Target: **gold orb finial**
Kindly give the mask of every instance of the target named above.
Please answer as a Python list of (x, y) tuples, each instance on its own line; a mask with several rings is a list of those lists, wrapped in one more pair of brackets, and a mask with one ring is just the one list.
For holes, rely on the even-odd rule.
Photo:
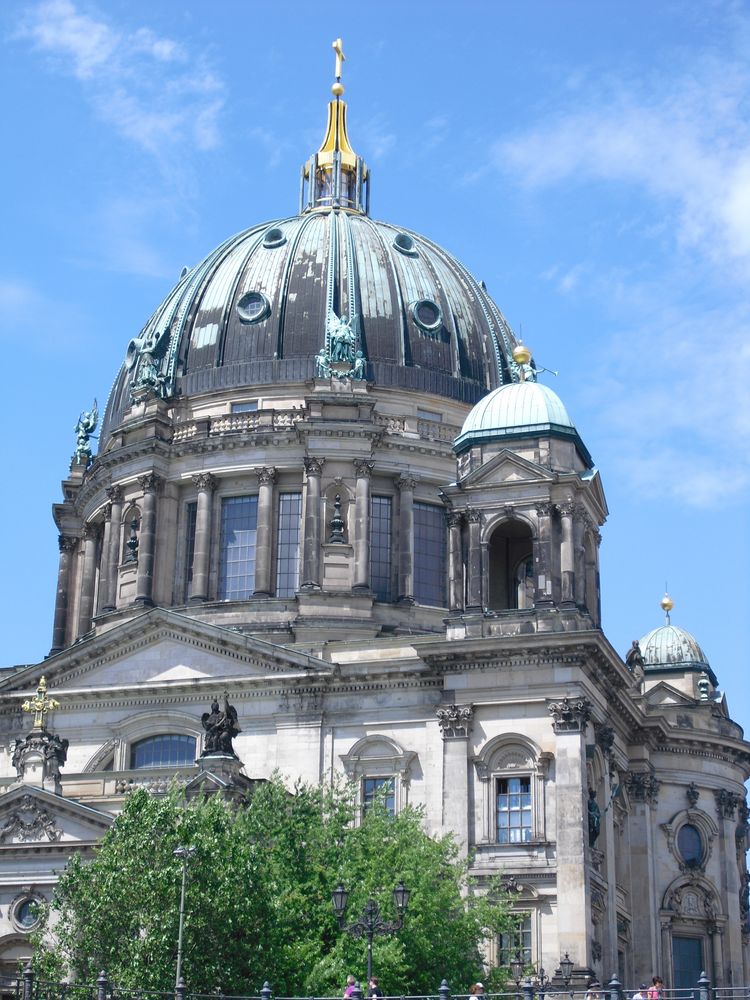
[(341, 97), (344, 93), (345, 88), (341, 83), (337, 81), (332, 85), (331, 90), (332, 94), (336, 97)]
[(512, 354), (513, 360), (520, 365), (525, 365), (529, 363), (531, 359), (531, 352), (526, 346), (526, 345), (519, 341), (513, 349)]
[(671, 624), (670, 613), (674, 606), (674, 602), (666, 591), (660, 602), (660, 605), (665, 614), (667, 625)]

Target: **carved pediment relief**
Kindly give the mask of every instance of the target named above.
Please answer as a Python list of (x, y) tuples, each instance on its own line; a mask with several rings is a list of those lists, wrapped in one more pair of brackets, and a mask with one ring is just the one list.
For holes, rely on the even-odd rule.
[(0, 796), (0, 843), (3, 847), (52, 844), (56, 845), (90, 843), (99, 840), (113, 822), (112, 816), (77, 802), (38, 788), (25, 785), (19, 785)]
[(31, 794), (25, 794), (15, 803), (15, 807), (0, 819), (0, 843), (25, 843), (45, 841), (57, 841), (61, 839), (62, 832), (56, 824), (55, 819)]

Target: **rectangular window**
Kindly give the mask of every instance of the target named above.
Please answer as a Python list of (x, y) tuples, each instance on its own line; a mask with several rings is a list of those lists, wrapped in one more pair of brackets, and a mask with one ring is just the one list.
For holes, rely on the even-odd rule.
[(192, 595), (193, 563), (194, 559), (197, 507), (197, 501), (187, 502), (186, 509), (186, 550), (185, 565), (186, 569), (185, 578), (185, 600), (187, 601)]
[(252, 401), (247, 401), (232, 403), (231, 406), (231, 413), (254, 412), (258, 411), (258, 403), (257, 399)]
[(497, 779), (497, 842), (503, 844), (513, 844), (529, 842), (531, 838), (531, 780), (529, 776), (523, 777), (501, 778)]
[(445, 607), (446, 547), (446, 526), (444, 508), (415, 501), (414, 506), (414, 597), (417, 603), (441, 607)]
[(255, 584), (255, 567), (258, 497), (254, 496), (224, 498), (222, 502), (219, 587), (219, 600), (241, 600), (252, 596)]
[(417, 417), (421, 420), (429, 420), (435, 422), (442, 422), (443, 418), (442, 414), (437, 412), (417, 408)]
[(281, 493), (278, 499), (278, 533), (276, 595), (280, 597), (291, 597), (296, 593), (299, 583), (300, 532), (301, 520), (302, 498), (301, 493)]
[(387, 777), (369, 777), (363, 778), (362, 791), (362, 805), (363, 813), (377, 800), (381, 801), (389, 815), (395, 815), (395, 776)]
[(525, 965), (530, 965), (532, 961), (532, 939), (531, 914), (524, 914), (521, 918), (518, 926), (515, 930), (499, 936), (498, 957), (498, 966), (508, 968), (512, 960), (519, 955)]
[(370, 504), (370, 586), (377, 600), (387, 602), (392, 601), (392, 498), (383, 496), (372, 496)]

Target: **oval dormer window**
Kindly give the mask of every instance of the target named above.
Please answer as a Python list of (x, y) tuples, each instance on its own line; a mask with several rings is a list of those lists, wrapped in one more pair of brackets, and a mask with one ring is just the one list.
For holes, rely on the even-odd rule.
[(433, 301), (428, 299), (420, 299), (411, 306), (411, 310), (413, 318), (418, 327), (427, 332), (432, 333), (439, 329), (442, 323), (442, 314), (439, 305)]
[(278, 227), (271, 227), (265, 232), (263, 240), (263, 246), (266, 248), (275, 248), (281, 246), (286, 243), (286, 237), (282, 229)]
[(394, 238), (393, 245), (397, 250), (403, 254), (416, 257), (417, 253), (415, 242), (411, 236), (404, 232), (399, 232)]
[(250, 324), (257, 323), (265, 319), (271, 312), (269, 299), (261, 292), (255, 291), (251, 291), (244, 294), (239, 300), (237, 304), (237, 311), (240, 321), (244, 324)]

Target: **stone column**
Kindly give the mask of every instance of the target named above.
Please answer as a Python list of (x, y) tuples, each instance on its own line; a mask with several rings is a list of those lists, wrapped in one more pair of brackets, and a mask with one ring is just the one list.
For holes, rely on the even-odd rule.
[(108, 543), (103, 556), (103, 587), (105, 592), (103, 596), (101, 611), (113, 611), (117, 604), (117, 586), (122, 540), (121, 536), (122, 526), (123, 494), (122, 486), (114, 485), (106, 490), (110, 505), (110, 529)]
[(567, 698), (549, 703), (548, 708), (556, 736), (555, 759), (557, 870), (557, 906), (558, 948), (561, 954), (567, 951), (581, 970), (591, 967), (591, 899), (588, 866), (583, 862), (589, 853), (585, 739), (586, 726), (590, 713), (589, 703), (583, 698)]
[(581, 607), (585, 606), (585, 561), (584, 532), (586, 520), (585, 507), (580, 503), (575, 505), (574, 510), (573, 535), (575, 574), (575, 603)]
[(277, 471), (273, 468), (264, 467), (256, 470), (259, 486), (256, 539), (256, 563), (254, 596), (272, 596), (272, 544), (274, 501), (274, 486)]
[(139, 603), (145, 606), (153, 606), (153, 581), (156, 537), (157, 505), (157, 493), (160, 483), (159, 477), (152, 473), (139, 477), (138, 481), (144, 492), (141, 507), (141, 520), (139, 537), (135, 603)]
[(736, 819), (736, 809), (742, 800), (739, 795), (723, 788), (714, 792), (719, 830), (719, 840), (721, 880), (721, 892), (725, 901), (727, 919), (726, 932), (727, 941), (722, 943), (720, 934), (715, 934), (718, 946), (725, 952), (721, 957), (721, 961), (716, 963), (717, 972), (713, 979), (715, 986), (729, 986), (742, 982), (743, 967), (742, 954), (742, 930), (743, 922), (740, 910), (740, 880), (735, 843)]
[(464, 580), (462, 550), (462, 539), (461, 535), (464, 517), (462, 513), (453, 511), (447, 511), (446, 516), (448, 527), (448, 583), (449, 611), (462, 611), (464, 604)]
[(355, 460), (354, 465), (356, 480), (355, 490), (354, 551), (354, 576), (353, 591), (369, 593), (370, 589), (370, 560), (369, 556), (370, 542), (369, 534), (370, 524), (370, 480), (374, 463), (366, 460)]
[(436, 713), (443, 741), (442, 827), (454, 833), (462, 857), (467, 857), (469, 837), (468, 819), (469, 798), (468, 791), (468, 770), (469, 766), (467, 752), (473, 716), (473, 706), (469, 704), (461, 705), (453, 704), (437, 708)]
[[(659, 782), (649, 770), (621, 772), (620, 779), (627, 791), (630, 804), (629, 828), (630, 846), (631, 884), (638, 887), (639, 897), (644, 900), (655, 898), (656, 875), (652, 825), (652, 809), (657, 805)], [(658, 912), (647, 906), (633, 908), (632, 946), (634, 982), (648, 981), (655, 969), (670, 968), (672, 959), (670, 925), (665, 928), (663, 924), (659, 935)]]
[(394, 481), (400, 493), (399, 516), (398, 577), (398, 598), (400, 602), (414, 604), (414, 490), (416, 486), (416, 479), (408, 475), (402, 475)]
[(54, 616), (52, 644), (49, 655), (53, 655), (63, 649), (66, 644), (66, 629), (69, 593), (70, 555), (76, 546), (76, 539), (65, 535), (60, 535), (58, 539), (59, 547), (59, 564)]
[(536, 506), (538, 526), (537, 534), (534, 540), (535, 600), (535, 607), (552, 605), (551, 552), (551, 521), (552, 505), (548, 503), (543, 503)]
[(305, 482), (305, 508), (302, 579), (301, 589), (320, 589), (320, 522), (321, 476), (325, 459), (312, 457), (304, 458), (306, 475)]
[(108, 559), (111, 530), (111, 504), (108, 503), (105, 507), (104, 512), (104, 521), (102, 539), (99, 554), (99, 580), (97, 600), (97, 614), (103, 610), (107, 603), (108, 587)]
[(213, 493), (216, 486), (216, 479), (209, 473), (201, 473), (191, 477), (198, 490), (197, 502), (192, 574), (192, 591), (189, 603), (200, 603), (207, 600), (209, 579)]
[(82, 581), (79, 606), (77, 629), (77, 637), (79, 638), (89, 631), (93, 615), (96, 574), (96, 562), (98, 533), (98, 527), (93, 524), (85, 524), (83, 530), (83, 541), (84, 555)]
[(561, 602), (573, 605), (575, 598), (575, 559), (573, 539), (573, 505), (571, 501), (558, 505), (558, 510), (561, 520)]
[(483, 607), (482, 582), (482, 556), (481, 537), (482, 515), (478, 510), (470, 509), (465, 513), (468, 524), (468, 553), (467, 610), (481, 611)]

